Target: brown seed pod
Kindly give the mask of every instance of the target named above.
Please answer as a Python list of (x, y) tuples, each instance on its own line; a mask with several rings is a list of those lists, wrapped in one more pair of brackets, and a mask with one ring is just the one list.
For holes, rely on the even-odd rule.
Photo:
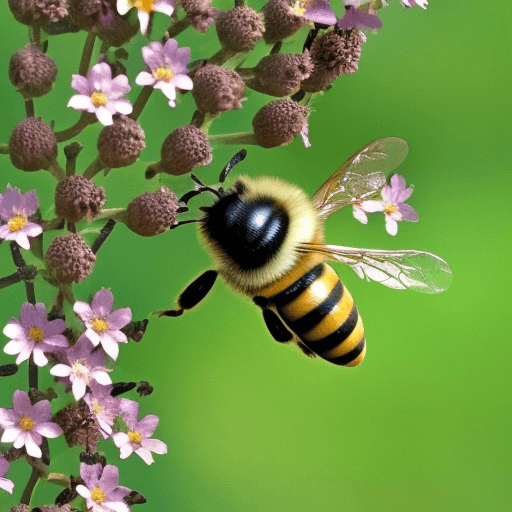
[(176, 194), (164, 186), (155, 192), (142, 194), (130, 202), (127, 208), (125, 222), (129, 229), (138, 234), (145, 237), (154, 236), (164, 232), (175, 224), (177, 215), (178, 201)]
[(263, 15), (248, 6), (238, 6), (230, 10), (222, 12), (217, 16), (215, 22), (218, 38), (224, 48), (233, 52), (244, 52), (252, 50), (263, 36), (265, 28), (263, 21)]
[(253, 119), (252, 123), (256, 139), (259, 145), (265, 148), (271, 148), (290, 144), (293, 140), (296, 134), (303, 132), (307, 129), (307, 119), (310, 112), (308, 108), (288, 99), (272, 101), (260, 109)]
[(53, 59), (46, 55), (36, 45), (28, 44), (23, 48), (14, 53), (11, 58), (9, 64), (9, 79), (26, 100), (47, 94), (52, 88), (57, 76), (57, 68)]
[(122, 115), (114, 119), (114, 123), (102, 129), (98, 137), (97, 146), (100, 158), (105, 166), (109, 168), (117, 168), (129, 166), (136, 162), (141, 152), (145, 147), (145, 134), (138, 122)]
[(59, 236), (55, 238), (47, 250), (45, 258), (48, 271), (59, 281), (63, 283), (77, 283), (82, 281), (89, 276), (93, 269), (96, 261), (96, 256), (78, 233), (65, 236)]
[(195, 126), (191, 124), (178, 128), (169, 134), (162, 145), (160, 166), (164, 172), (175, 175), (181, 175), (190, 172), (196, 167), (206, 165), (210, 163), (213, 157), (210, 145), (206, 134)]
[(28, 117), (16, 125), (11, 134), (8, 145), (10, 158), (13, 165), (18, 169), (30, 172), (45, 169), (56, 159), (58, 150), (57, 143), (53, 130), (40, 118), (32, 117)]

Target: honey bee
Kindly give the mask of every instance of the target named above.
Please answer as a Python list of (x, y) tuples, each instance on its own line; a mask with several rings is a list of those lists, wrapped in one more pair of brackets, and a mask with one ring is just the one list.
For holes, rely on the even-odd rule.
[[(324, 244), (323, 224), (329, 215), (347, 206), (357, 204), (378, 194), (386, 183), (386, 175), (396, 169), (406, 157), (408, 150), (407, 142), (398, 138), (388, 137), (371, 142), (352, 155), (317, 191), (311, 199), (298, 187), (273, 177), (239, 177), (231, 189), (207, 187), (194, 177), (199, 186), (184, 199), (185, 203), (194, 195), (207, 190), (218, 197), (212, 206), (203, 208), (205, 216), (198, 220), (200, 238), (216, 264), (216, 269), (206, 271), (188, 286), (177, 299), (178, 309), (158, 312), (160, 316), (178, 316), (197, 305), (208, 293), (219, 274), (230, 287), (251, 298), (262, 311), (265, 324), (274, 339), (282, 343), (295, 343), (306, 355), (317, 355), (333, 364), (352, 367), (361, 363), (365, 356), (366, 344), (362, 319), (351, 295), (327, 261), (332, 260), (346, 264), (360, 277), (396, 289), (409, 289), (426, 293), (440, 293), (450, 285), (451, 271), (446, 262), (436, 255), (416, 250), (392, 251), (344, 247)], [(224, 180), (233, 162), (224, 169), (219, 182)], [(235, 161), (244, 158), (244, 154), (235, 156)]]

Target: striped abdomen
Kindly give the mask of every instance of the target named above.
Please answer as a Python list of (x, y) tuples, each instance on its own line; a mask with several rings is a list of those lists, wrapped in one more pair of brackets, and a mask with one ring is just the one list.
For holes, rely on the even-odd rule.
[(332, 268), (324, 263), (320, 263), (303, 274), (290, 284), (289, 279), (281, 279), (263, 291), (265, 295), (286, 324), (308, 348), (321, 357), (337, 365), (356, 366), (364, 359), (366, 348), (362, 321), (349, 291), (345, 288)]

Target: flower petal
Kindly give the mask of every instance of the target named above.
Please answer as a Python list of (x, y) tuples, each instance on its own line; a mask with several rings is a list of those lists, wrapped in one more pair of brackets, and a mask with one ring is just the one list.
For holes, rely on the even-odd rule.
[(193, 82), (191, 78), (187, 75), (183, 74), (178, 74), (173, 77), (171, 81), (174, 86), (180, 89), (185, 90), (192, 90), (193, 88)]
[(80, 301), (76, 301), (73, 306), (73, 311), (80, 317), (83, 322), (91, 322), (94, 316), (92, 309), (86, 302)]
[(108, 126), (113, 124), (112, 114), (108, 111), (108, 109), (103, 106), (101, 106), (96, 109), (95, 113), (97, 118), (99, 122), (105, 126)]
[(40, 448), (36, 443), (31, 435), (27, 435), (25, 438), (25, 445), (28, 456), (29, 455), (36, 458), (40, 458), (42, 457), (42, 453)]
[(363, 208), (354, 205), (353, 210), (353, 215), (355, 219), (364, 224), (368, 224), (368, 218)]
[(95, 294), (91, 303), (92, 310), (94, 314), (98, 317), (105, 318), (109, 315), (113, 307), (114, 299), (112, 292), (105, 288), (103, 288)]
[(146, 448), (139, 448), (135, 450), (135, 453), (140, 456), (143, 461), (147, 464), (150, 465), (154, 463), (154, 460), (152, 456), (150, 451)]
[(394, 236), (397, 234), (398, 225), (396, 221), (389, 216), (386, 215), (385, 218), (386, 231), (391, 235)]
[(118, 330), (124, 327), (131, 321), (132, 317), (132, 313), (130, 307), (121, 308), (114, 311), (107, 316), (106, 320), (112, 330)]
[(159, 440), (155, 439), (146, 439), (142, 441), (142, 446), (150, 450), (155, 453), (159, 454), (163, 454), (167, 453), (168, 449), (166, 444), (163, 442)]
[(405, 204), (399, 204), (399, 209), (402, 215), (402, 220), (410, 221), (412, 222), (416, 222), (420, 219), (417, 213), (414, 209), (414, 208), (409, 205)]
[(45, 437), (50, 438), (55, 438), (63, 434), (63, 431), (61, 427), (55, 423), (51, 422), (46, 422), (38, 425), (37, 424), (34, 430)]
[(149, 73), (145, 71), (143, 71), (138, 74), (135, 80), (135, 83), (140, 86), (152, 86), (156, 83), (156, 79)]
[(19, 428), (12, 426), (6, 426), (5, 430), (0, 439), (1, 443), (11, 443), (15, 441), (18, 437), (21, 431)]
[(19, 321), (13, 318), (10, 322), (7, 323), (3, 330), (3, 334), (11, 339), (16, 340), (25, 341), (26, 332), (24, 327), (19, 323)]
[(104, 335), (101, 340), (101, 343), (103, 348), (107, 354), (108, 355), (114, 360), (116, 360), (118, 356), (119, 352), (119, 347), (117, 342), (113, 340), (113, 338), (109, 336)]
[(50, 374), (60, 377), (67, 377), (71, 375), (72, 371), (71, 367), (64, 364), (57, 364), (50, 369)]
[(71, 87), (77, 91), (81, 95), (90, 96), (92, 92), (89, 81), (86, 77), (76, 74), (72, 74), (72, 80)]
[(90, 96), (80, 95), (73, 95), (70, 99), (67, 106), (76, 110), (85, 111), (83, 110), (90, 111), (95, 108), (92, 103)]

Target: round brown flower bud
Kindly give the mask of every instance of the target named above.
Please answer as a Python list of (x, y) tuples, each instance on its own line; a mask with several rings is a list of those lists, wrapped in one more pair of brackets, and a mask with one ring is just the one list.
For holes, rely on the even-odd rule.
[(203, 34), (213, 22), (211, 3), (210, 0), (179, 0), (187, 16), (195, 30)]
[(8, 0), (9, 7), (15, 19), (19, 22), (26, 25), (32, 25), (34, 21), (35, 13), (36, 13), (35, 0)]
[(64, 283), (81, 282), (92, 272), (96, 260), (96, 256), (78, 233), (65, 236), (59, 236), (55, 238), (47, 250), (45, 258), (48, 271), (60, 281)]
[(102, 129), (98, 137), (97, 146), (100, 158), (105, 166), (109, 168), (117, 168), (129, 166), (136, 162), (141, 152), (145, 147), (145, 134), (138, 122), (122, 115), (114, 119), (114, 123)]
[(210, 163), (213, 157), (210, 145), (206, 134), (194, 125), (190, 124), (179, 128), (170, 133), (164, 141), (161, 150), (161, 167), (164, 172), (175, 175), (181, 175), (190, 172), (196, 167), (206, 165)]
[(36, 0), (35, 5), (39, 12), (43, 22), (49, 21), (51, 23), (55, 23), (68, 16), (67, 4), (67, 0)]
[(15, 52), (12, 56), (9, 63), (9, 78), (11, 82), (18, 90), (26, 100), (47, 94), (51, 89), (56, 79), (57, 73), (57, 68), (53, 59), (52, 59), (45, 54), (36, 46), (30, 44)]
[(238, 6), (230, 10), (222, 12), (218, 15), (215, 21), (218, 38), (224, 48), (234, 52), (244, 52), (252, 50), (263, 35), (265, 29), (262, 14), (258, 13), (250, 7), (246, 6)]
[(351, 74), (357, 71), (360, 57), (362, 44), (366, 41), (364, 34), (357, 29), (353, 29), (346, 35), (341, 35), (332, 30), (315, 39), (311, 48), (311, 55), (314, 65), (314, 69), (310, 76), (300, 85), (304, 91), (313, 93), (323, 91), (337, 78), (342, 74)]
[(74, 24), (80, 29), (89, 31), (90, 30), (99, 23), (99, 17), (103, 7), (102, 0), (68, 0), (68, 8)]
[(96, 452), (97, 444), (101, 437), (99, 425), (96, 419), (91, 413), (88, 405), (83, 399), (68, 405), (56, 413), (53, 419), (62, 429), (68, 446), (83, 446), (88, 452), (92, 453)]
[(271, 0), (263, 7), (265, 28), (264, 39), (267, 44), (273, 44), (292, 35), (305, 25), (306, 21), (305, 18), (294, 13), (288, 0)]
[(208, 64), (201, 68), (194, 74), (192, 94), (200, 111), (204, 113), (216, 114), (225, 111), (242, 108), (242, 103), (245, 90), (244, 82), (236, 71), (224, 68), (219, 65)]
[(99, 210), (106, 200), (104, 189), (100, 187), (96, 187), (92, 181), (80, 175), (72, 175), (59, 182), (55, 190), (55, 208), (56, 214), (73, 223), (77, 223), (86, 217), (90, 222), (98, 214)]
[(139, 196), (130, 202), (126, 211), (126, 224), (133, 232), (146, 237), (158, 235), (166, 230), (175, 223), (177, 215), (178, 201), (177, 195), (165, 187), (163, 187), (152, 193), (145, 193)]
[(311, 48), (311, 56), (314, 62), (324, 64), (326, 68), (331, 68), (338, 74), (351, 74), (357, 71), (361, 53), (362, 45), (366, 40), (364, 34), (357, 29), (353, 29), (345, 36), (340, 35), (334, 31), (330, 31), (315, 39)]
[(57, 156), (57, 142), (53, 130), (42, 119), (34, 117), (28, 117), (16, 125), (11, 134), (9, 141), (9, 153), (12, 164), (18, 169), (30, 172), (46, 168), (54, 161)]
[(274, 54), (264, 57), (257, 65), (254, 69), (255, 79), (247, 85), (258, 91), (272, 96), (281, 97), (293, 94), (298, 88), (301, 82), (309, 76), (313, 69), (313, 65), (308, 51), (302, 54)]
[(293, 141), (295, 135), (304, 131), (307, 127), (307, 118), (309, 115), (309, 109), (289, 99), (272, 101), (259, 110), (253, 119), (252, 123), (254, 130), (254, 134), (259, 145), (265, 148), (271, 148), (289, 144)]

